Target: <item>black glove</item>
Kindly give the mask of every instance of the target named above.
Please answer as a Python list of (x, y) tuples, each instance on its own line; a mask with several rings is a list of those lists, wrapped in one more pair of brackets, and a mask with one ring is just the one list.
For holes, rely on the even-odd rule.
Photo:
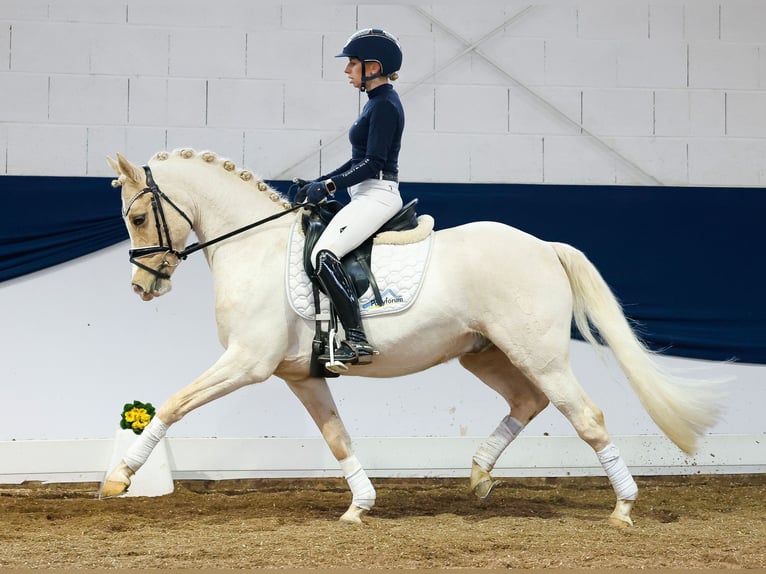
[(297, 186), (298, 190), (295, 195), (293, 201), (294, 204), (300, 204), (306, 202), (306, 196), (305, 187), (312, 182), (298, 178), (294, 178), (292, 181), (295, 186)]
[(316, 182), (311, 182), (301, 187), (296, 195), (296, 202), (300, 197), (305, 197), (308, 202), (312, 204), (318, 204), (325, 200), (330, 193), (325, 182), (323, 181), (314, 181)]

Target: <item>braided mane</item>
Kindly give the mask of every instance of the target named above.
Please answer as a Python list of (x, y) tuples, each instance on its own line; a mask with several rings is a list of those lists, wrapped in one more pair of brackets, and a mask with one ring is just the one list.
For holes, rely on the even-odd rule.
[(150, 161), (166, 161), (172, 158), (179, 158), (189, 160), (196, 159), (212, 166), (217, 166), (244, 181), (252, 184), (259, 192), (267, 194), (271, 200), (282, 205), (283, 209), (290, 209), (292, 206), (288, 199), (276, 190), (270, 186), (261, 178), (256, 174), (251, 171), (244, 169), (238, 169), (236, 165), (233, 161), (220, 157), (215, 153), (211, 151), (196, 152), (194, 149), (188, 148), (175, 149), (171, 152), (161, 151), (155, 154)]

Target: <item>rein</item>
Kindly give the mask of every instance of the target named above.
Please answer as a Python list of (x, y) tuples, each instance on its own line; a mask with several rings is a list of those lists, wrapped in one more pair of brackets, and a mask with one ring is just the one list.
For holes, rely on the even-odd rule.
[[(151, 273), (160, 279), (169, 279), (170, 275), (161, 270), (167, 267), (174, 267), (193, 253), (291, 213), (307, 205), (303, 203), (293, 206), (289, 209), (249, 224), (202, 243), (197, 242), (189, 245), (180, 251), (173, 248), (165, 213), (162, 204), (164, 200), (183, 217), (193, 230), (192, 220), (165, 194), (160, 190), (153, 177), (149, 166), (143, 166), (146, 176), (147, 187), (143, 189), (132, 198), (123, 212), (123, 216), (127, 216), (134, 202), (140, 197), (149, 192), (152, 196), (151, 200), (158, 237), (158, 245), (154, 246), (129, 249), (130, 262), (138, 267)], [(149, 256), (156, 253), (164, 253), (165, 257), (157, 270), (140, 262), (138, 258)], [(167, 261), (167, 255), (173, 255), (178, 261), (174, 263)]]

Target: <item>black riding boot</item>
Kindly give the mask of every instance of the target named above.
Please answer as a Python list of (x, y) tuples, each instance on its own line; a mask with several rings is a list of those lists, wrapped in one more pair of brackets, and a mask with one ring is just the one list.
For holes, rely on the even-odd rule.
[[(361, 313), (357, 296), (355, 290), (340, 261), (329, 251), (324, 250), (318, 254), (315, 272), (320, 283), (331, 300), (344, 329), (346, 338), (333, 354), (334, 360), (344, 363), (357, 364), (371, 364), (374, 348), (367, 342), (361, 319)], [(318, 357), (320, 362), (330, 362), (330, 354), (329, 350)]]

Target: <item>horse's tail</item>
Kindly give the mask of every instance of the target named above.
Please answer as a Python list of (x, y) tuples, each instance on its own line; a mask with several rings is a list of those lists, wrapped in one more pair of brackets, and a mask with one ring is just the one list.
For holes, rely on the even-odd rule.
[(625, 316), (620, 304), (594, 265), (578, 250), (569, 245), (558, 243), (551, 243), (569, 279), (573, 296), (573, 316), (579, 331), (588, 342), (597, 347), (598, 343), (591, 330), (592, 324), (600, 336), (612, 350), (642, 404), (663, 433), (681, 449), (691, 455), (696, 449), (697, 440), (710, 427), (714, 425), (720, 414), (720, 394), (717, 390), (721, 381), (685, 379), (668, 374), (656, 361), (653, 353), (638, 339)]

